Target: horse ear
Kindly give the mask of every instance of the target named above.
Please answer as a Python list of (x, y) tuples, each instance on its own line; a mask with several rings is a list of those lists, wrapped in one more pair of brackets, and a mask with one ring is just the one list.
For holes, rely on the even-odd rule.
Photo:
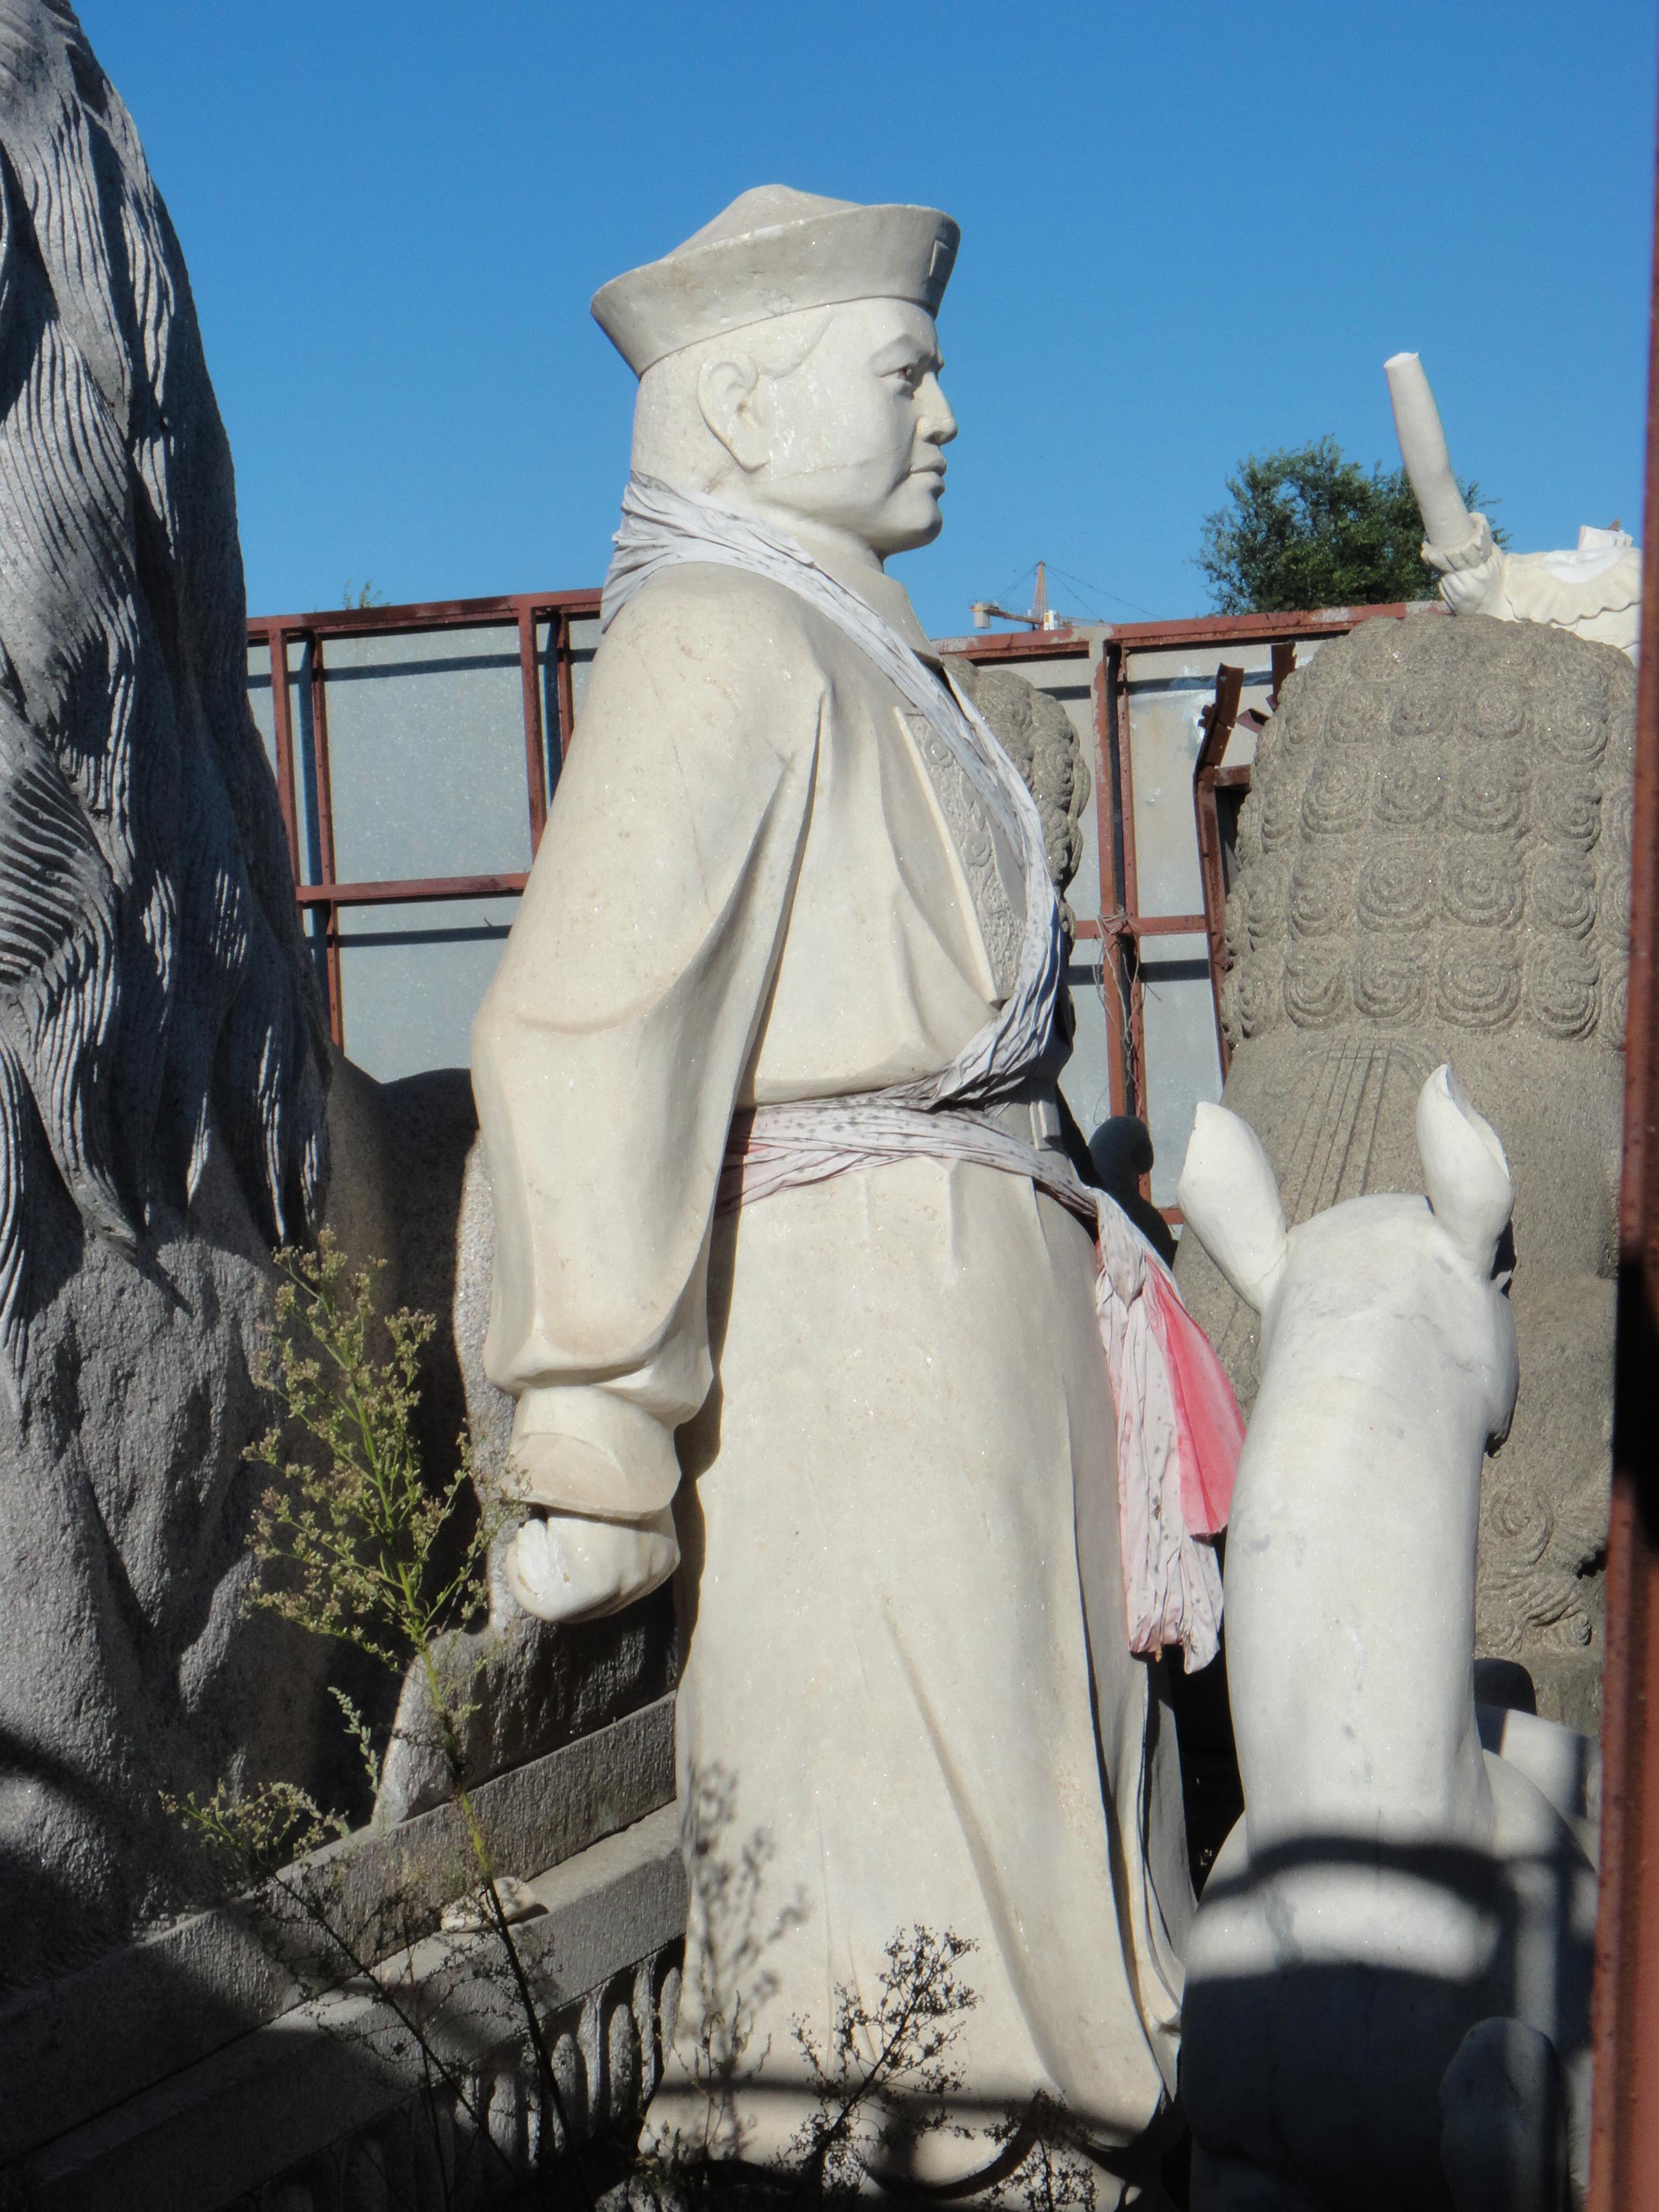
[(1498, 1243), (1513, 1209), (1513, 1187), (1503, 1147), (1494, 1130), (1472, 1105), (1449, 1066), (1443, 1064), (1431, 1075), (1419, 1097), (1416, 1118), (1418, 1142), (1430, 1202), (1437, 1219), (1480, 1274), (1491, 1274)]
[(1258, 1136), (1244, 1121), (1223, 1108), (1201, 1103), (1198, 1109), (1176, 1194), (1188, 1225), (1238, 1296), (1260, 1312), (1281, 1276), (1287, 1250), (1285, 1218), (1274, 1172)]

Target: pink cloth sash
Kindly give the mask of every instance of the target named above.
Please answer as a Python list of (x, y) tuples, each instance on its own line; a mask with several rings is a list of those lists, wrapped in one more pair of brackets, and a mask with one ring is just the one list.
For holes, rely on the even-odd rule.
[(966, 1161), (1026, 1176), (1085, 1224), (1097, 1243), (1096, 1310), (1115, 1412), (1120, 1541), (1129, 1647), (1147, 1655), (1179, 1644), (1189, 1672), (1207, 1665), (1218, 1652), (1223, 1593), (1212, 1539), (1226, 1522), (1244, 1428), (1230, 1382), (1206, 1336), (1186, 1309), (1172, 1275), (1114, 1200), (1081, 1182), (1065, 1154), (1022, 1143), (985, 1112), (957, 1108), (928, 1109), (875, 1094), (763, 1106), (736, 1116), (721, 1181), (719, 1206), (724, 1212), (782, 1189), (921, 1155)]

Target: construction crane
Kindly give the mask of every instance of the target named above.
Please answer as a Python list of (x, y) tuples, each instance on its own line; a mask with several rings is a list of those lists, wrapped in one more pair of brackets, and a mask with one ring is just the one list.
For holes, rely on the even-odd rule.
[(1035, 595), (1031, 608), (1024, 612), (1010, 610), (995, 602), (974, 602), (970, 609), (975, 630), (987, 629), (994, 617), (1025, 624), (1035, 630), (1051, 630), (1061, 626), (1060, 619), (1048, 604), (1046, 580), (1046, 564), (1040, 561), (1036, 563)]

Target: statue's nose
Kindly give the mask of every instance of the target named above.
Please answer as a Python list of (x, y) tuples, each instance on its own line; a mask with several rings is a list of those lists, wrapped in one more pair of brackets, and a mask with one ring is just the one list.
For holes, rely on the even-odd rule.
[(957, 434), (957, 423), (936, 375), (930, 372), (924, 380), (920, 392), (920, 434), (929, 442), (942, 446), (952, 441)]

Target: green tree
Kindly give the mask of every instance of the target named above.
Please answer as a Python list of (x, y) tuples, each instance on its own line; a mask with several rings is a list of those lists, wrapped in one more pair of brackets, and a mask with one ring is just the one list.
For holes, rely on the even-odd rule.
[[(1366, 469), (1346, 457), (1335, 440), (1327, 437), (1304, 446), (1248, 456), (1227, 481), (1230, 503), (1207, 516), (1197, 563), (1209, 580), (1214, 604), (1222, 613), (1276, 611), (1421, 599), (1433, 595), (1438, 580), (1421, 560), (1422, 522), (1405, 470)], [(1459, 482), (1468, 507), (1481, 504), (1478, 483)], [(1493, 529), (1498, 542), (1507, 542), (1504, 531)]]

